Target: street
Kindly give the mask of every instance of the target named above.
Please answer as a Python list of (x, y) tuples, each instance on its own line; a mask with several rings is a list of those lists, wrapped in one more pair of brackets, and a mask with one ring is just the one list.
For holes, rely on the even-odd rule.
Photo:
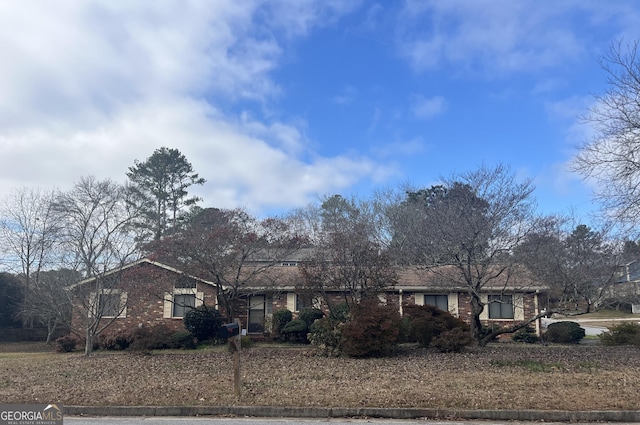
[[(498, 422), (492, 421), (472, 421), (414, 420), (379, 419), (356, 419), (334, 418), (314, 419), (292, 418), (232, 418), (202, 417), (65, 417), (64, 423), (74, 425), (195, 425), (289, 425), (296, 424), (309, 425), (320, 424), (343, 425), (365, 424), (386, 425), (410, 425), (414, 424), (447, 425), (509, 425), (540, 424), (540, 422), (502, 421)], [(618, 425), (631, 425), (631, 423), (618, 423)], [(546, 425), (555, 425), (551, 422), (545, 422)], [(582, 425), (575, 421), (572, 425)], [(564, 423), (554, 423), (559, 425)]]

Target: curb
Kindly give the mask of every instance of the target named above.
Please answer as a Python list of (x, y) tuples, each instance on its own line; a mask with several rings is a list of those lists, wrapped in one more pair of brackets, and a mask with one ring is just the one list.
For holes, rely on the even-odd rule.
[(440, 419), (458, 419), (481, 420), (567, 422), (640, 422), (640, 411), (617, 411), (613, 410), (591, 411), (573, 411), (559, 410), (553, 411), (531, 410), (468, 410), (446, 409), (398, 408), (294, 407), (260, 406), (64, 406), (64, 414), (71, 416), (123, 416), (142, 417), (165, 416), (237, 416), (270, 417), (324, 418), (369, 417), (395, 419), (419, 419), (423, 418)]

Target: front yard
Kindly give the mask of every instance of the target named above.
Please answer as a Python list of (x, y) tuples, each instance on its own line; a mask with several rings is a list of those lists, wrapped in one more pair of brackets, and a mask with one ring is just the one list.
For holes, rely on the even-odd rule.
[(41, 403), (58, 402), (67, 405), (240, 405), (359, 407), (402, 407), (491, 409), (640, 410), (640, 349), (624, 347), (520, 345), (504, 343), (461, 354), (444, 354), (413, 349), (391, 358), (376, 359), (322, 358), (311, 355), (307, 348), (289, 348), (257, 347), (242, 352), (242, 398), (236, 401), (233, 395), (233, 365), (231, 355), (223, 350), (160, 352), (148, 355), (119, 352), (102, 352), (90, 357), (74, 354), (0, 352), (0, 400), (6, 403), (36, 402)]

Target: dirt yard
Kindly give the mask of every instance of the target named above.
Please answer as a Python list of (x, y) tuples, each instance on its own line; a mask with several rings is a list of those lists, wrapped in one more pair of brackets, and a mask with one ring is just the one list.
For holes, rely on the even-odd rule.
[(322, 358), (313, 356), (305, 349), (258, 347), (242, 352), (242, 397), (237, 401), (233, 395), (233, 359), (228, 352), (211, 350), (158, 353), (147, 355), (123, 352), (101, 353), (88, 357), (78, 354), (57, 354), (49, 352), (21, 353), (0, 346), (0, 400), (6, 403), (37, 402), (41, 403), (58, 402), (67, 405), (259, 405), (282, 406), (470, 408), (597, 410), (604, 409), (640, 410), (640, 350), (633, 348), (589, 346), (555, 346), (500, 344), (461, 354), (441, 354), (416, 349), (407, 351), (393, 358), (375, 359)]

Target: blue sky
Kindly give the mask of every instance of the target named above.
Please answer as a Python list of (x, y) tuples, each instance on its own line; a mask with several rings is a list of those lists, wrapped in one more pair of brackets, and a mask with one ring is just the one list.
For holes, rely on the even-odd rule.
[(279, 0), (215, 1), (26, 1), (0, 3), (0, 158), (0, 196), (22, 186), (67, 189), (84, 174), (124, 182), (126, 169), (163, 145), (182, 151), (207, 183), (197, 191), (206, 206), (243, 207), (264, 215), (302, 206), (330, 193), (368, 195), (372, 190), (409, 184), (419, 188), (437, 183), (440, 177), (501, 163), (508, 164), (519, 178), (533, 178), (541, 213), (566, 212), (573, 208), (583, 215), (593, 209), (591, 186), (567, 169), (577, 145), (590, 136), (590, 128), (578, 120), (594, 101), (592, 95), (606, 89), (606, 77), (597, 60), (615, 40), (632, 41), (640, 38), (640, 4), (633, 0), (604, 1), (464, 0), (432, 1)]

